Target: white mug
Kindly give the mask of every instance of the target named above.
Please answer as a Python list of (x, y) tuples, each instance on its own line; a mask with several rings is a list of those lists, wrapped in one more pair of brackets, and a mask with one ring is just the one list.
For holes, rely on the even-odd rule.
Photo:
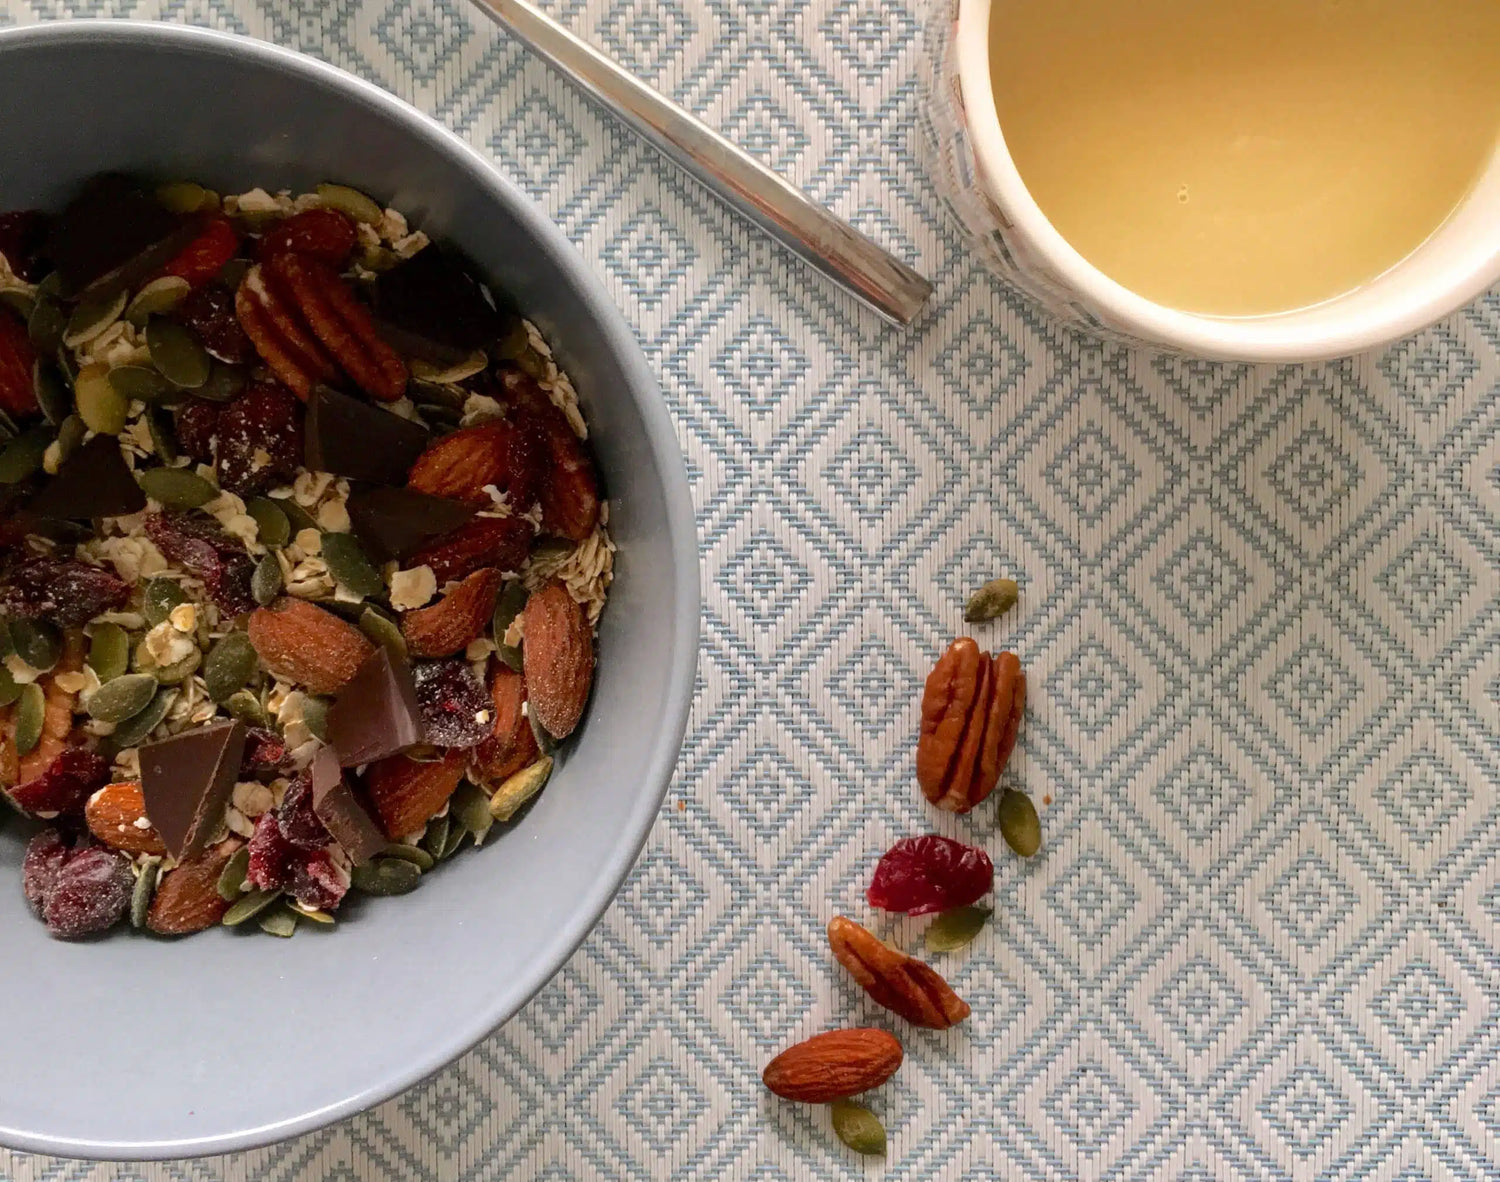
[(1389, 271), (1351, 292), (1309, 308), (1271, 315), (1225, 317), (1188, 313), (1148, 300), (1102, 274), (1063, 239), (1028, 192), (1008, 151), (993, 96), (989, 60), (989, 25), (993, 0), (936, 0), (926, 34), (930, 130), (939, 188), (992, 270), (1042, 303), (1056, 318), (1099, 335), (1137, 342), (1202, 357), (1272, 362), (1314, 360), (1366, 351), (1405, 337), (1457, 310), (1500, 281), (1500, 152), (1468, 197), (1421, 247)]

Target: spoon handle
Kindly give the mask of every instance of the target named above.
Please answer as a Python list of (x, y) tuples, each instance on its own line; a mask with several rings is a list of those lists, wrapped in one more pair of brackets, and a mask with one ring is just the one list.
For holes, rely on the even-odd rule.
[(672, 101), (652, 89), (526, 0), (473, 0), (476, 5), (685, 171), (816, 269), (828, 276), (893, 323), (909, 325), (930, 296), (932, 285), (918, 273)]

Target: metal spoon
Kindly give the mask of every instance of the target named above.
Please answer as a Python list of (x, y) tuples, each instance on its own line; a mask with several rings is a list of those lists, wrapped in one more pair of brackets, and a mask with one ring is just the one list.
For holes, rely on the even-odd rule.
[(932, 285), (918, 273), (686, 111), (640, 81), (526, 0), (473, 0), (476, 5), (685, 171), (816, 269), (825, 274), (893, 323), (909, 325), (932, 293)]

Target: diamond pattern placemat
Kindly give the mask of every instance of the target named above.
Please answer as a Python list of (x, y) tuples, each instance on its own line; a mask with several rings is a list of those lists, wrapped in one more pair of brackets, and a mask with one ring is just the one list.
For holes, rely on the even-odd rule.
[[(938, 279), (938, 300), (910, 332), (886, 328), (740, 224), (455, 0), (0, 0), (0, 22), (98, 14), (196, 21), (296, 46), (377, 81), (437, 116), (490, 154), (561, 223), (625, 309), (662, 379), (689, 466), (702, 540), (704, 625), (700, 688), (677, 780), (645, 856), (596, 933), (513, 1023), (432, 1080), (360, 1119), (248, 1156), (138, 1168), (0, 1155), (0, 1176), (18, 1180), (335, 1182), (348, 1179), (799, 1178), (876, 1174), (833, 1141), (825, 1111), (776, 1103), (759, 1087), (759, 1068), (781, 1046), (834, 1022), (883, 1020), (828, 958), (821, 928), (834, 912), (868, 917), (861, 895), (874, 859), (894, 838), (930, 828), (984, 842), (997, 856), (997, 922), (946, 967), (974, 1016), (954, 1032), (907, 1034), (907, 1064), (874, 1101), (892, 1132), (885, 1172), (899, 1178), (1481, 1178), (1500, 1174), (1500, 391), (1500, 295), (1381, 355), (1313, 367), (1255, 368), (1167, 360), (1067, 335), (977, 269), (940, 211), (916, 135), (919, 0), (573, 0), (557, 7), (570, 24)], [(1020, 607), (980, 639), (1017, 650), (1031, 675), (1029, 714), (1009, 776), (1049, 805), (1042, 854), (1025, 866), (1003, 852), (988, 805), (961, 823), (920, 805), (911, 775), (917, 696), (972, 587), (999, 572), (1021, 580)]]

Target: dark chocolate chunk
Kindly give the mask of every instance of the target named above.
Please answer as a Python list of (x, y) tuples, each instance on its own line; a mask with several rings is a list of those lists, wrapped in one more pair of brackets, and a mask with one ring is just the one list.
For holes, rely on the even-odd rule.
[(435, 246), (429, 246), (407, 260), (378, 275), (373, 294), (375, 314), (397, 349), (441, 363), (445, 359), (460, 357), (492, 343), (500, 336), (506, 319), (486, 297), (480, 285), (460, 261)]
[(311, 766), (313, 810), (328, 832), (347, 854), (354, 865), (361, 865), (385, 848), (387, 841), (343, 776), (338, 760), (331, 748), (323, 747), (318, 752)]
[(39, 516), (56, 519), (72, 519), (121, 516), (141, 511), (146, 507), (146, 498), (123, 458), (118, 439), (108, 435), (98, 435), (86, 443), (61, 466), (55, 477), (45, 483), (28, 505), (29, 510)]
[(346, 502), (352, 529), (372, 559), (379, 562), (403, 558), (419, 550), (429, 542), (450, 532), (474, 517), (475, 507), (451, 499), (429, 495), (404, 488), (372, 487), (353, 491)]
[(329, 711), (327, 725), (328, 740), (342, 766), (358, 766), (400, 752), (421, 740), (422, 728), (412, 675), (405, 662), (392, 660), (386, 647), (376, 646), (338, 696)]
[(410, 467), (431, 440), (428, 430), (420, 424), (325, 387), (317, 387), (310, 397), (306, 419), (305, 460), (307, 468), (376, 484), (397, 485), (405, 484)]
[(103, 295), (133, 287), (171, 260), (195, 235), (199, 223), (171, 213), (126, 177), (109, 173), (90, 182), (53, 223), (46, 250), (58, 276), (60, 297), (72, 300), (87, 291)]
[(217, 831), (236, 782), (247, 731), (240, 722), (224, 721), (186, 732), (139, 748), (141, 783), (147, 817), (159, 833), (169, 853), (181, 861), (200, 852)]

